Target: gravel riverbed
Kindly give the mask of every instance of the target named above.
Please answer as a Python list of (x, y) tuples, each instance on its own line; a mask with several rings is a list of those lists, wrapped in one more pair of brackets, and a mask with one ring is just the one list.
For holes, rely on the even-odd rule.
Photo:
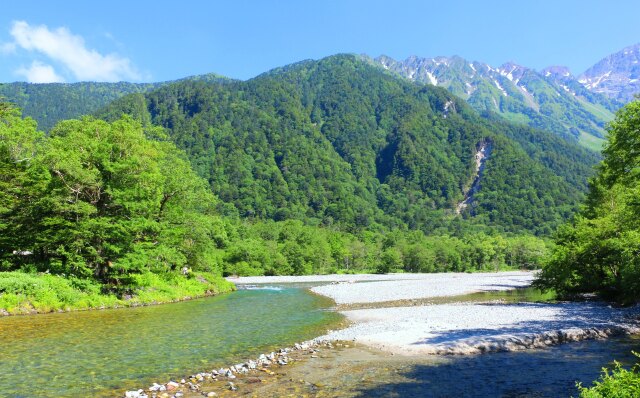
[[(462, 303), (374, 308), (341, 311), (352, 324), (346, 328), (328, 333), (317, 340), (342, 341), (349, 340), (394, 353), (408, 355), (435, 354), (472, 354), (495, 351), (512, 351), (546, 346), (572, 341), (605, 337), (618, 334), (640, 333), (640, 307), (615, 308), (602, 303), (578, 303)], [(460, 295), (477, 292), (510, 290), (529, 286), (536, 275), (532, 272), (500, 272), (496, 273), (393, 274), (387, 275), (326, 275), (322, 276), (238, 278), (233, 280), (236, 284), (327, 283), (310, 289), (314, 292), (331, 298), (339, 305), (345, 305), (410, 300)]]

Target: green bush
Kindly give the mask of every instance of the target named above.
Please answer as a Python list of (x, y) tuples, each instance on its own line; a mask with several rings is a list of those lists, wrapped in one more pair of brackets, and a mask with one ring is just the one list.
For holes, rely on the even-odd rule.
[[(636, 363), (631, 369), (624, 369), (620, 363), (616, 361), (612, 372), (605, 368), (599, 380), (595, 381), (591, 388), (583, 387), (579, 382), (580, 398), (631, 398), (640, 397), (640, 373), (637, 372), (640, 370), (640, 364)], [(637, 353), (633, 352), (635, 356), (640, 357)]]

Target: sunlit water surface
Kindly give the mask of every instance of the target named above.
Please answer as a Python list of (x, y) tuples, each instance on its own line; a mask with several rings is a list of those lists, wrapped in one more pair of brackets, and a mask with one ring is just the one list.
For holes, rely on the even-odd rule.
[[(332, 305), (331, 301), (309, 293), (305, 288), (312, 285), (255, 285), (227, 295), (167, 305), (139, 308), (0, 318), (0, 396), (17, 397), (47, 397), (112, 396), (129, 388), (146, 387), (152, 383), (181, 378), (191, 373), (231, 364), (269, 350), (320, 335), (328, 328), (336, 327), (342, 320), (338, 314), (328, 310)], [(576, 380), (587, 384), (598, 376), (601, 367), (609, 365), (614, 358), (632, 363), (631, 350), (640, 350), (640, 341), (632, 336), (607, 340), (571, 343), (540, 350), (459, 357), (401, 358), (361, 350), (347, 349), (291, 369), (291, 377), (283, 379), (263, 392), (265, 396), (275, 396), (414, 397), (553, 397), (577, 395)], [(437, 300), (433, 303), (503, 300), (509, 302), (549, 300), (532, 289), (511, 292), (483, 293)], [(303, 378), (317, 384), (297, 383)]]
[(231, 364), (254, 357), (267, 350), (314, 337), (341, 320), (339, 315), (325, 309), (332, 305), (330, 301), (301, 289), (289, 288), (267, 288), (263, 289), (243, 290), (220, 296), (172, 304), (149, 307), (0, 318), (0, 396), (19, 397), (63, 397), (106, 396), (113, 395), (113, 389), (146, 387), (153, 382), (165, 382), (172, 378), (181, 378), (191, 373)]

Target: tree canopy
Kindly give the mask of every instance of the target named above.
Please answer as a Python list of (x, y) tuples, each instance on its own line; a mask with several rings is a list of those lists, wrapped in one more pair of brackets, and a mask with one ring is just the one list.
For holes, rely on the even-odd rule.
[(591, 181), (589, 194), (584, 208), (574, 220), (559, 230), (556, 240), (557, 246), (549, 263), (545, 268), (539, 282), (541, 286), (554, 288), (566, 295), (596, 292), (608, 298), (626, 302), (636, 302), (640, 297), (640, 200), (640, 113), (640, 101), (633, 101), (620, 110), (608, 129), (609, 139), (603, 153), (604, 159), (598, 168), (598, 173)]
[(140, 124), (127, 117), (111, 123), (89, 118), (65, 121), (57, 125), (48, 137), (38, 132), (33, 121), (12, 113), (3, 117), (0, 126), (0, 165), (2, 172), (0, 243), (0, 259), (4, 270), (16, 269), (26, 262), (41, 271), (95, 279), (115, 287), (128, 284), (130, 275), (146, 271), (163, 272), (173, 271), (182, 267), (221, 272), (215, 239), (221, 221), (212, 214), (216, 201), (205, 183), (192, 170), (183, 153), (168, 141), (147, 140)]

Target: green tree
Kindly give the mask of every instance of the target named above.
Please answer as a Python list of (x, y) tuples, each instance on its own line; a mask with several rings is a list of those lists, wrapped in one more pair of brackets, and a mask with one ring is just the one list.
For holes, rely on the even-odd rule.
[(556, 239), (557, 246), (538, 282), (539, 286), (556, 289), (560, 294), (569, 295), (590, 292), (597, 292), (608, 298), (626, 302), (634, 302), (640, 299), (640, 205), (638, 199), (640, 192), (640, 101), (635, 101), (622, 108), (608, 128), (609, 140), (603, 152), (605, 158), (598, 169), (598, 174), (591, 182), (591, 188), (584, 210), (571, 223), (560, 230)]

